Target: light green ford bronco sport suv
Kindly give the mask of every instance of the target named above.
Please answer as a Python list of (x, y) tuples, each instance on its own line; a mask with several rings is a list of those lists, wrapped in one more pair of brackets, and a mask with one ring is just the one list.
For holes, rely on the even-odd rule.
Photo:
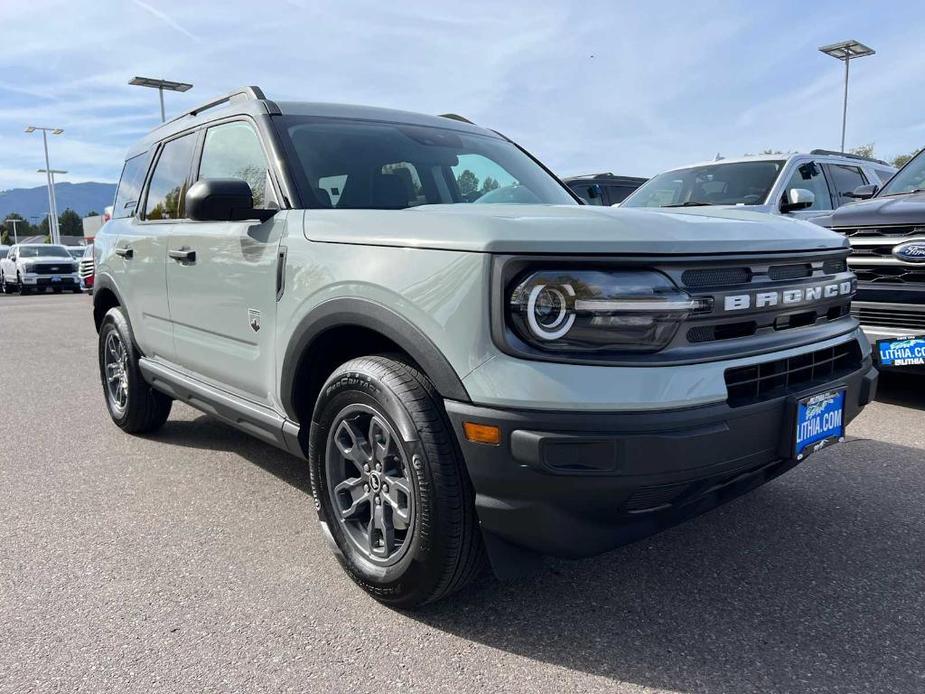
[(115, 423), (129, 433), (151, 432), (166, 422), (173, 400), (182, 401), (308, 461), (315, 502), (325, 537), (351, 577), (378, 600), (403, 608), (435, 600), (465, 585), (487, 561), (504, 578), (534, 568), (543, 555), (580, 557), (602, 552), (689, 518), (770, 480), (845, 434), (845, 426), (874, 395), (876, 380), (868, 344), (848, 310), (856, 280), (846, 267), (847, 240), (816, 225), (734, 209), (697, 208), (659, 212), (584, 206), (539, 162), (506, 138), (455, 116), (428, 116), (383, 109), (310, 103), (275, 103), (251, 86), (190, 111), (155, 130), (127, 154), (111, 220), (96, 238), (94, 317), (99, 333), (99, 363), (106, 403)]

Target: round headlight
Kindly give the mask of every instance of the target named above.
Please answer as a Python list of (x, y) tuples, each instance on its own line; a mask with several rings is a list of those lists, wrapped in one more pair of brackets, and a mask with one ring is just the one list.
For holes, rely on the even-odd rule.
[(566, 295), (573, 299), (575, 295), (574, 289), (568, 284), (557, 286), (538, 284), (531, 289), (529, 294), (526, 312), (528, 325), (535, 336), (544, 340), (553, 340), (558, 339), (567, 333), (571, 328), (575, 320), (575, 316), (571, 309)]

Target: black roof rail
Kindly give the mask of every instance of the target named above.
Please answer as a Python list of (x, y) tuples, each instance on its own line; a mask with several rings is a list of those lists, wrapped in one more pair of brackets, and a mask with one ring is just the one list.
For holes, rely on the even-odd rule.
[(452, 113), (446, 113), (444, 114), (439, 114), (439, 117), (450, 119), (462, 122), (469, 124), (476, 125), (475, 123), (468, 119), (460, 115)]
[(809, 154), (816, 155), (825, 155), (838, 156), (856, 160), (867, 161), (888, 166), (893, 166), (884, 160), (856, 154), (824, 149), (813, 149)]
[(247, 100), (264, 101), (268, 103), (268, 109), (271, 113), (278, 110), (274, 103), (268, 100), (260, 87), (256, 86), (245, 86), (226, 94), (194, 107), (185, 112), (178, 115), (166, 123), (172, 123), (186, 117), (192, 116), (196, 116), (205, 111), (228, 103)]

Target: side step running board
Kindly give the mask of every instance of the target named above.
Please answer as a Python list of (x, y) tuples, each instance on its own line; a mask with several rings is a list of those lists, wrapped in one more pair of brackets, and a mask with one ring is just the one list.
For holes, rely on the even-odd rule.
[(299, 425), (268, 408), (241, 398), (174, 370), (162, 364), (144, 357), (139, 360), (139, 367), (147, 383), (157, 390), (264, 441), (304, 459), (304, 455), (298, 441)]

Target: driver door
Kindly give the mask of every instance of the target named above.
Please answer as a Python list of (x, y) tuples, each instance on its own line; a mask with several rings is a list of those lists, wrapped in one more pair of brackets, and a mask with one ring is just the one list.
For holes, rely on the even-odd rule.
[[(191, 372), (250, 399), (264, 403), (269, 401), (269, 390), (274, 378), (274, 329), (276, 309), (278, 249), (286, 228), (286, 216), (283, 212), (262, 223), (255, 221), (188, 221), (171, 229), (168, 245), (167, 274), (168, 296), (177, 363)], [(252, 188), (255, 207), (279, 207), (268, 169), (268, 159), (257, 131), (251, 120), (233, 120), (211, 126), (205, 131), (198, 167), (194, 165), (193, 181), (203, 178), (237, 178), (246, 180)]]

